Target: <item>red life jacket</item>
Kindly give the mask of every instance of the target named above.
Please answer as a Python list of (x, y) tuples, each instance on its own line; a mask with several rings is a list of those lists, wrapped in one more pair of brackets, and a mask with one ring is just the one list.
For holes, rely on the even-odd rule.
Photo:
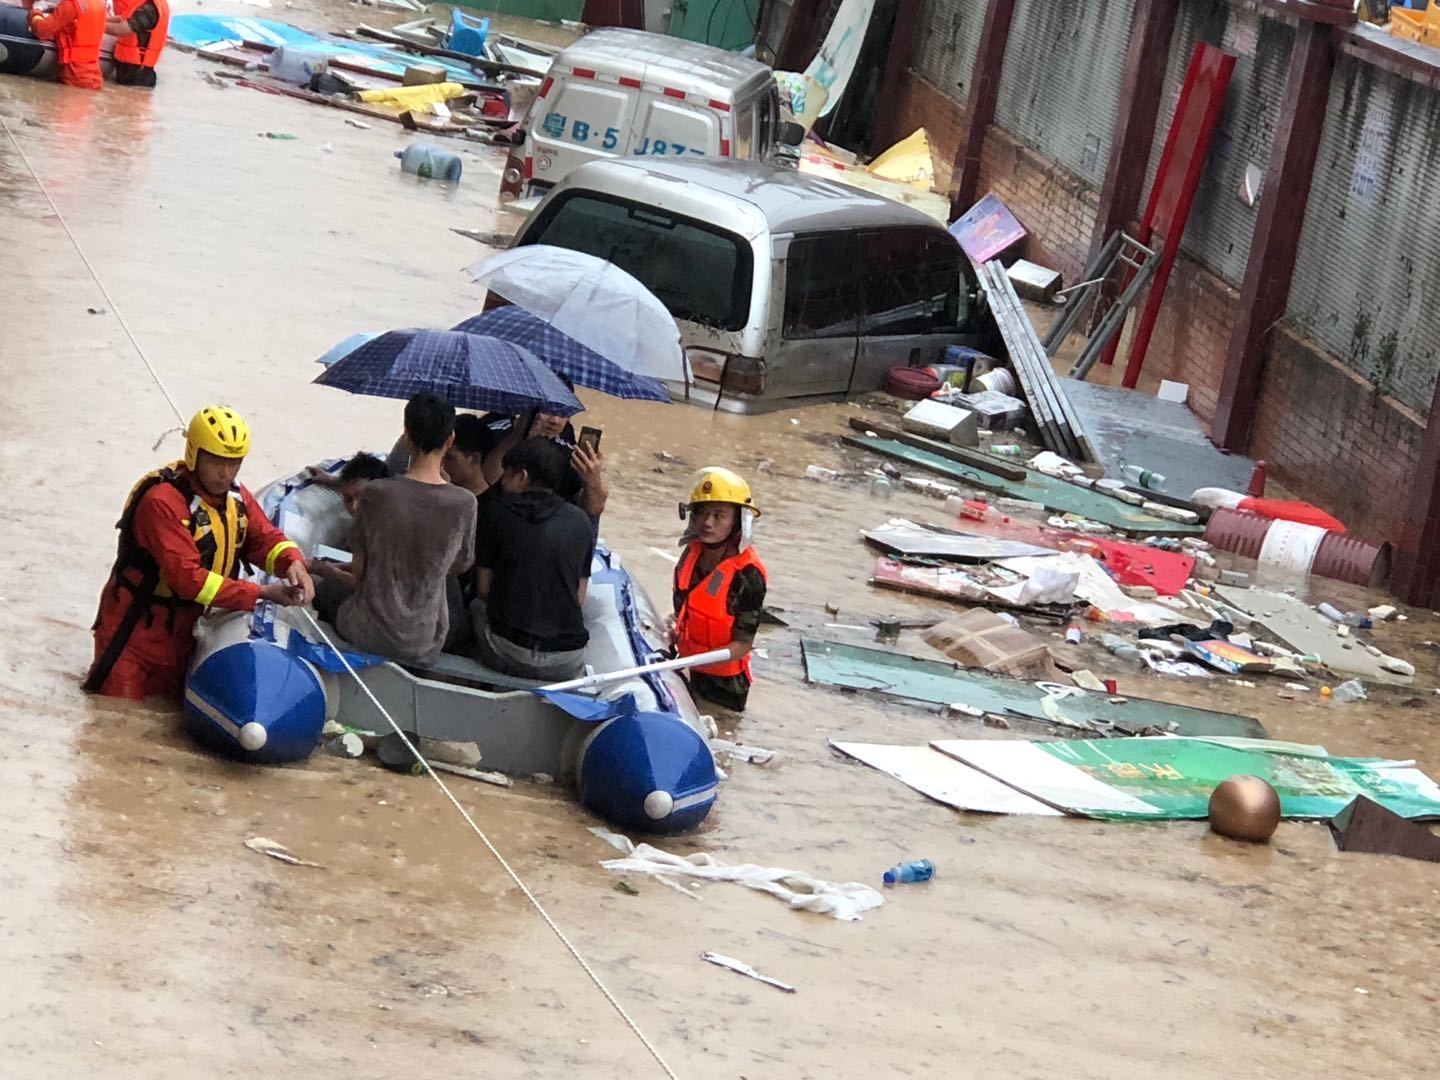
[[(105, 31), (106, 15), (104, 0), (63, 0), (52, 15), (59, 16), (67, 4), (75, 11), (75, 18), (54, 35), (59, 63), (67, 66), (97, 64)], [(34, 22), (41, 17), (32, 17), (32, 33), (34, 29)]]
[[(686, 549), (675, 570), (675, 591), (685, 597), (676, 616), (675, 630), (678, 655), (684, 657), (727, 647), (732, 643), (735, 618), (728, 612), (727, 601), (736, 574), (746, 567), (755, 567), (768, 582), (768, 572), (752, 548), (723, 560), (701, 581), (693, 585), (694, 571), (705, 545), (694, 541)], [(718, 676), (751, 675), (749, 655), (737, 661), (724, 661), (691, 669), (704, 674)]]
[[(154, 69), (167, 40), (170, 11), (166, 0), (152, 0), (157, 10), (159, 23), (144, 35), (133, 34), (117, 39), (114, 46), (114, 58), (116, 62), (137, 65)], [(116, 0), (115, 11), (117, 17), (127, 19), (147, 0)]]

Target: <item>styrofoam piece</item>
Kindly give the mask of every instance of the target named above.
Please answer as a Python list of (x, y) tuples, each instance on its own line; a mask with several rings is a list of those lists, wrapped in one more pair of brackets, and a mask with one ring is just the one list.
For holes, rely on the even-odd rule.
[(967, 447), (977, 447), (979, 443), (978, 431), (979, 427), (977, 415), (970, 410), (928, 399), (919, 402), (904, 415), (901, 422), (902, 429), (913, 433)]

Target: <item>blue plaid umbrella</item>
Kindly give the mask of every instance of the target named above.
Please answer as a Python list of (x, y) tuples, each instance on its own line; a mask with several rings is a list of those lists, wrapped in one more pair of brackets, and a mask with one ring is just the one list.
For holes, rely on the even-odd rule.
[(661, 380), (637, 374), (627, 370), (520, 307), (512, 304), (489, 310), (455, 325), (454, 330), (493, 337), (520, 346), (533, 352), (552, 370), (578, 384), (620, 398), (669, 402), (670, 396)]
[(326, 368), (313, 382), (364, 395), (406, 399), (421, 391), (433, 391), (458, 408), (516, 413), (536, 410), (567, 417), (583, 410), (580, 402), (558, 377), (527, 349), (504, 341), (457, 331), (399, 330), (388, 332), (366, 342)]

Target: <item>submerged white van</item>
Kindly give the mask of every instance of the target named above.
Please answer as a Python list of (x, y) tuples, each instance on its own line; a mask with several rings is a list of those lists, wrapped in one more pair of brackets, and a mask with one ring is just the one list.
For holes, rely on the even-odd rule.
[(774, 149), (779, 119), (778, 93), (771, 70), (757, 61), (721, 49), (634, 30), (602, 29), (586, 35), (557, 55), (524, 122), (525, 140), (511, 151), (502, 176), (501, 199), (507, 202), (544, 193), (582, 163), (611, 157), (669, 158), (709, 156), (764, 160)]
[(545, 197), (516, 238), (516, 245), (540, 243), (579, 250), (607, 259), (636, 277), (664, 303), (678, 323), (695, 383), (670, 386), (672, 397), (701, 401), (731, 412), (752, 412), (825, 400), (880, 387), (890, 367), (935, 363), (949, 344), (991, 351), (1001, 348), (993, 319), (980, 301), (973, 268), (948, 230), (918, 210), (837, 182), (761, 163), (696, 159), (683, 161), (597, 161), (575, 169)]

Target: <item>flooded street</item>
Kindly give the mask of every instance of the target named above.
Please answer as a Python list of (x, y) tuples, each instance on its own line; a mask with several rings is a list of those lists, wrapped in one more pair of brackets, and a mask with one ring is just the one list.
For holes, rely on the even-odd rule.
[[(467, 146), (464, 181), (453, 190), (402, 175), (391, 153), (409, 140), (399, 126), (355, 129), (342, 112), (198, 78), (210, 66), (172, 50), (155, 91), (85, 94), (22, 78), (0, 78), (0, 111), (111, 296), (107, 302), (9, 139), (0, 131), (0, 208), (9, 252), (0, 279), (0, 471), (8, 497), (0, 565), (0, 814), (7, 823), (0, 862), (1, 1075), (18, 1078), (299, 1076), (367, 1080), (412, 1074), (530, 1077), (662, 1075), (657, 1064), (431, 782), (320, 754), (302, 766), (262, 770), (224, 763), (196, 750), (168, 711), (83, 696), (96, 600), (114, 554), (114, 521), (134, 480), (182, 451), (165, 388), (183, 413), (222, 400), (248, 418), (255, 442), (241, 478), (253, 488), (313, 461), (392, 444), (403, 406), (314, 386), (315, 357), (354, 331), (457, 323), (482, 300), (460, 269), (491, 251), (450, 229), (513, 230), (494, 202), (503, 150)], [(687, 1077), (969, 1076), (974, 1077), (1332, 1077), (1381, 1059), (1395, 1077), (1432, 1075), (1438, 1048), (1440, 866), (1336, 852), (1324, 824), (1282, 823), (1271, 846), (1248, 847), (1210, 835), (1203, 821), (1152, 825), (958, 814), (828, 749), (827, 739), (908, 743), (991, 732), (926, 710), (803, 684), (796, 628), (765, 627), (749, 712), (725, 734), (780, 753), (769, 767), (735, 764), (704, 830), (658, 846), (878, 885), (883, 868), (908, 857), (935, 861), (934, 882), (887, 892), (887, 904), (854, 924), (817, 917), (733, 885), (707, 884), (698, 903), (643, 877), (627, 896), (598, 862), (613, 855), (567, 788), (525, 782), (508, 791), (455, 780), (451, 787), (677, 1074)], [(587, 422), (603, 428), (611, 497), (601, 533), (658, 602), (667, 605), (678, 503), (693, 467), (725, 463), (751, 479), (763, 512), (756, 543), (770, 570), (770, 603), (809, 628), (896, 613), (915, 619), (937, 606), (867, 586), (873, 558), (856, 533), (893, 515), (943, 522), (942, 504), (911, 492), (875, 502), (863, 486), (806, 481), (808, 463), (856, 472), (875, 463), (838, 443), (853, 404), (748, 419), (585, 394)], [(1256, 715), (1276, 738), (1324, 744), (1332, 753), (1405, 758), (1440, 776), (1435, 617), (1414, 610), (1375, 639), (1418, 667), (1417, 685), (1350, 706), (1279, 698), (1281, 681), (1143, 679), (1095, 649), (1088, 662), (1130, 692)], [(792, 996), (701, 962), (705, 949), (732, 955), (798, 988)], [(370, 7), (260, 12), (336, 28), (373, 17)], [(285, 866), (244, 848), (251, 837), (270, 837), (323, 867)], [(123, 315), (160, 382), (130, 345), (113, 309)], [(821, 630), (863, 642), (874, 633)]]

